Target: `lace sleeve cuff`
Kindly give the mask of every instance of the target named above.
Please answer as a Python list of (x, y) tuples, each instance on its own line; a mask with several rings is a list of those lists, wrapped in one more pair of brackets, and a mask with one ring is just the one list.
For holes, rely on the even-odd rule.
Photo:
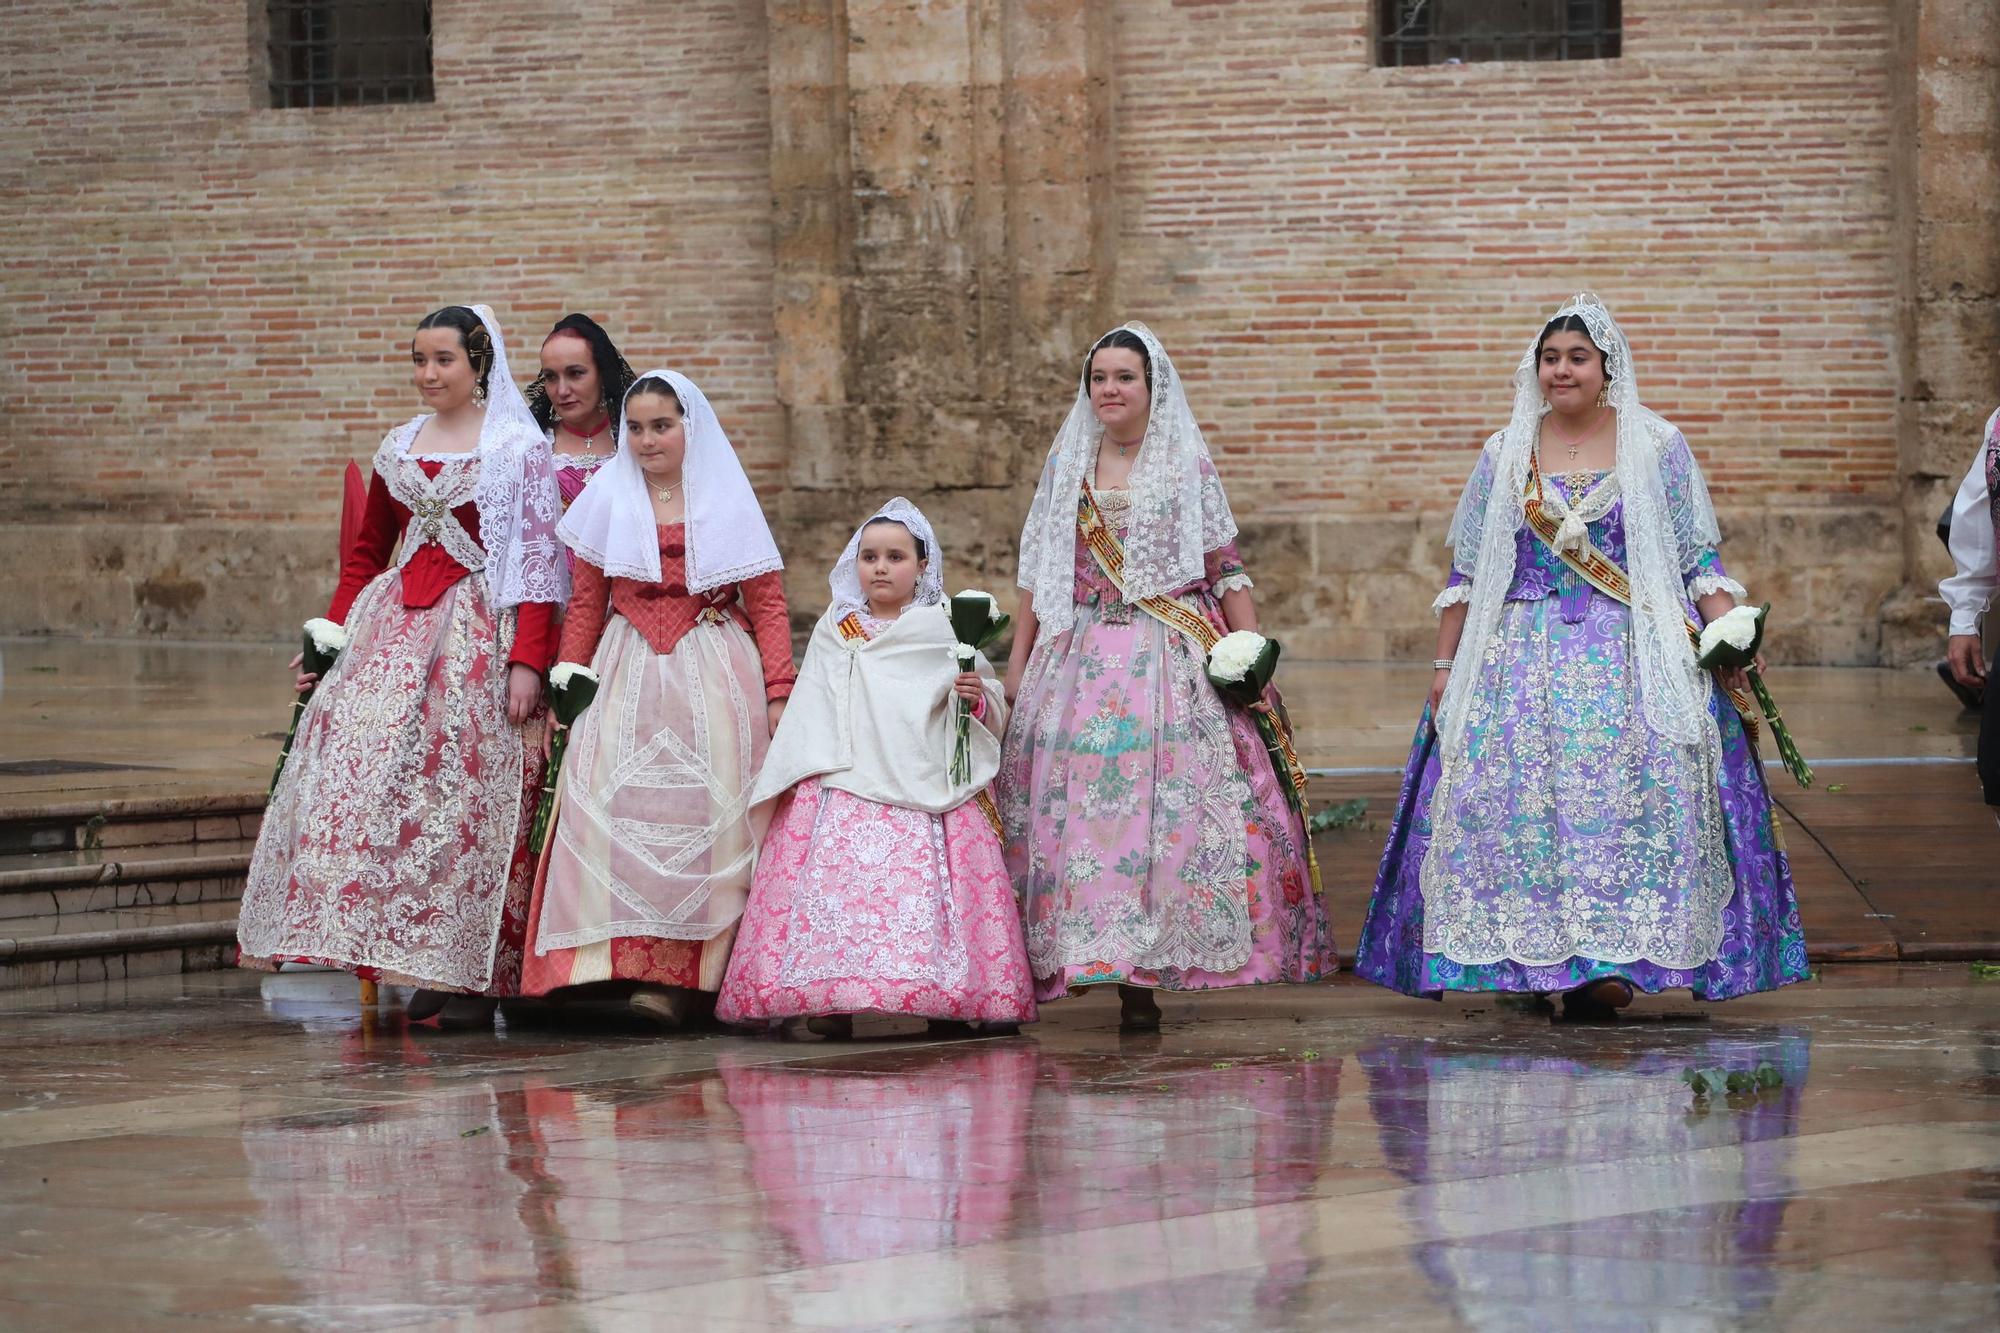
[(1215, 596), (1220, 597), (1232, 591), (1254, 589), (1254, 583), (1247, 573), (1240, 570), (1223, 576), (1213, 584), (1211, 590)]
[(1430, 607), (1435, 615), (1440, 615), (1443, 611), (1452, 606), (1469, 602), (1472, 588), (1470, 582), (1462, 582), (1449, 585), (1436, 598)]
[(1747, 591), (1740, 583), (1726, 575), (1714, 573), (1696, 575), (1688, 581), (1688, 594), (1693, 599), (1697, 599), (1724, 590), (1741, 601), (1747, 598)]

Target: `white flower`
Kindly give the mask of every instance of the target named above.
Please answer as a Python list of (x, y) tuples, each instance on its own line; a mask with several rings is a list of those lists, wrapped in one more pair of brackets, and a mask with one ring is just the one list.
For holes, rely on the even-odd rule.
[(952, 646), (949, 651), (954, 661), (962, 663), (969, 663), (976, 659), (977, 649), (971, 645), (961, 642)]
[(594, 683), (598, 682), (598, 675), (590, 667), (574, 662), (560, 662), (549, 672), (549, 683), (552, 688), (558, 690), (566, 689), (573, 679), (580, 677)]
[(1209, 668), (1217, 679), (1234, 682), (1243, 680), (1261, 655), (1268, 641), (1262, 635), (1249, 631), (1235, 631), (1221, 638), (1211, 650), (1209, 656)]
[(999, 618), (999, 613), (996, 600), (991, 594), (982, 590), (968, 589), (954, 595), (954, 599), (975, 597), (984, 599), (988, 605), (988, 616), (989, 624)]
[(1760, 607), (1737, 606), (1704, 627), (1700, 637), (1698, 656), (1706, 656), (1723, 642), (1740, 651), (1746, 650), (1755, 642), (1763, 613)]
[(343, 626), (325, 618), (313, 618), (304, 623), (304, 630), (319, 651), (329, 655), (336, 655), (348, 645), (348, 635)]

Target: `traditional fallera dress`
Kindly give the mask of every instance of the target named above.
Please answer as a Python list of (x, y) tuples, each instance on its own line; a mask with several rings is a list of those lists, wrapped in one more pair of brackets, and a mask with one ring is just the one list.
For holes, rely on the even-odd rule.
[[(564, 620), (559, 660), (591, 665), (601, 680), (595, 700), (575, 724), (560, 778), (559, 812), (536, 886), (523, 991), (531, 996), (592, 982), (621, 981), (713, 991), (720, 986), (747, 890), (763, 820), (748, 798), (768, 745), (767, 705), (793, 689), (788, 616), (776, 549), (757, 511), (755, 550), (718, 543), (739, 579), (702, 578), (695, 554), (717, 509), (734, 525), (732, 540), (750, 536), (729, 502), (756, 507), (745, 477), (704, 395), (686, 378), (661, 370), (682, 400), (687, 427), (685, 523), (657, 525), (627, 441), (570, 510), (561, 531), (576, 546), (575, 589)], [(618, 523), (594, 526), (593, 509), (609, 514), (613, 496), (625, 500)], [(634, 534), (650, 538), (651, 577), (629, 540)]]
[(917, 600), (893, 620), (870, 617), (852, 572), (858, 533), (833, 575), (835, 600), (817, 626), (794, 694), (752, 798), (776, 807), (760, 855), (742, 930), (716, 1009), (725, 1022), (755, 1023), (804, 1016), (868, 1012), (949, 1020), (1018, 1023), (1037, 1017), (1019, 916), (986, 788), (995, 769), (1007, 710), (1000, 688), (983, 656), (976, 665), (987, 686), (968, 733), (969, 777), (955, 784), (949, 775), (956, 734), (954, 636), (939, 597), (941, 554), (923, 516), (900, 498), (878, 514), (903, 524), (923, 540), (930, 557)]
[(532, 870), (524, 845), (542, 764), (539, 746), (506, 716), (510, 663), (544, 672), (553, 653), (555, 612), (565, 587), (554, 530), (558, 496), (549, 452), (508, 375), (499, 332), (480, 306), (495, 346), (492, 395), (478, 448), (466, 454), (424, 456), (421, 416), (390, 433), (375, 456), (362, 531), (327, 616), (346, 625), (350, 638), (304, 709), (289, 761), (270, 799), (247, 878), (239, 919), (242, 966), (267, 969), (284, 960), (337, 966), (369, 979), (489, 995), (516, 994)]
[[(1599, 306), (1584, 304), (1620, 392), (1619, 468), (1544, 477), (1530, 449), (1518, 456), (1527, 479), (1506, 480), (1512, 427), (1488, 440), (1459, 511), (1499, 524), (1494, 574), (1464, 541), (1440, 605), (1473, 602), (1480, 579), (1505, 581), (1487, 632), (1470, 615), (1453, 669), (1464, 720), (1455, 740), (1448, 692), (1443, 723), (1420, 719), (1358, 951), (1357, 974), (1413, 996), (1451, 990), (1564, 991), (1615, 976), (1648, 993), (1685, 986), (1712, 1000), (1783, 986), (1809, 975), (1798, 909), (1761, 764), (1736, 707), (1694, 667), (1686, 626), (1697, 598), (1719, 590), (1743, 594), (1721, 565), (1705, 485), (1681, 432), (1638, 404), (1622, 336)], [(1573, 554), (1596, 552), (1632, 574), (1636, 597), (1647, 600), (1634, 542), (1633, 491), (1660, 515), (1644, 520), (1668, 589), (1649, 596), (1666, 609), (1659, 668), (1643, 663), (1643, 628), (1628, 605), (1592, 584), (1521, 516), (1525, 499), (1546, 499)], [(1647, 696), (1647, 671), (1688, 684), (1699, 728), (1686, 740), (1668, 733)], [(1539, 427), (1538, 396), (1523, 411), (1530, 437)]]
[[(1162, 598), (1205, 624), (1210, 641), (1226, 632), (1219, 598), (1232, 588), (1250, 587), (1220, 484), (1165, 351), (1139, 326), (1149, 343), (1153, 381), (1151, 418), (1129, 491), (1094, 492), (1083, 476), (1101, 435), (1084, 388), (1054, 447), (1024, 533), (1021, 585), (1032, 590), (1040, 630), (1023, 674), (997, 783), (1009, 867), (1023, 896), (1028, 948), (1039, 1000), (1055, 999), (1076, 986), (1115, 982), (1177, 991), (1316, 980), (1337, 968), (1325, 912), (1308, 867), (1305, 829), (1248, 711), (1226, 704), (1206, 675), (1204, 645), (1139, 604)], [(1181, 564), (1144, 582), (1139, 567), (1164, 543), (1155, 532), (1162, 511), (1207, 513), (1180, 536)], [(1120, 578), (1106, 564), (1123, 558)]]

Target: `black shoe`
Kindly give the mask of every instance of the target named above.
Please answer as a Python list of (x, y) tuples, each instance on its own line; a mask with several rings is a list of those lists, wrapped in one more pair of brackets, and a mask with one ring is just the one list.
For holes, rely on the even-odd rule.
[(412, 1022), (421, 1022), (437, 1016), (453, 997), (453, 992), (417, 988), (411, 995), (406, 1003), (406, 1018)]

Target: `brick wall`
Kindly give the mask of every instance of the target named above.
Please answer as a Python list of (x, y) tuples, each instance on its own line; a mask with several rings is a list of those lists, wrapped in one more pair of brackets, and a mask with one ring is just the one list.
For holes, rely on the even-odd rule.
[[(1120, 308), (1153, 323), (1204, 400), (1197, 406), (1239, 511), (1259, 516), (1252, 535), (1284, 556), (1277, 580), (1334, 651), (1427, 656), (1428, 628), (1408, 613), (1427, 604), (1442, 566), (1441, 532), (1480, 442), (1508, 418), (1510, 371), (1547, 312), (1580, 287), (1609, 301), (1633, 341), (1644, 401), (1683, 427), (1706, 468), (1733, 544), (1724, 553), (1753, 577), (1755, 592), (1811, 600), (1810, 656), (1867, 661), (1874, 651), (1876, 605), (1900, 577), (1901, 549), (1890, 536), (1896, 477), (1895, 272), (1889, 175), (1895, 51), (1890, 0), (1744, 4), (1729, 0), (1628, 1), (1622, 60), (1399, 69), (1372, 66), (1367, 2), (1120, 0), (1116, 45)], [(1779, 571), (1786, 553), (1766, 516), (1774, 503), (1805, 510), (1816, 560), (1835, 539), (1865, 546), (1822, 591), (1812, 570)]]
[(435, 4), (435, 104), (347, 109), (269, 110), (252, 33), (262, 5), (135, 0), (115, 6), (16, 0), (1, 27), (0, 263), (5, 285), (0, 347), (15, 377), (0, 432), (0, 558), (52, 568), (45, 596), (4, 599), (0, 629), (264, 635), (287, 629), (330, 592), (339, 471), (420, 407), (406, 370), (409, 332), (422, 313), (450, 301), (484, 299), (496, 307), (518, 378), (532, 373), (541, 333), (571, 308), (603, 318), (637, 364), (672, 363), (702, 382), (757, 471), (773, 470), (780, 418), (771, 391), (766, 24), (761, 0), (712, 0), (572, 6), (515, 0)]
[[(1095, 77), (1109, 81), (1112, 121), (1103, 272), (1071, 276), (1159, 330), (1185, 372), (1235, 501), (1271, 619), (1301, 652), (1423, 657), (1449, 513), (1479, 440), (1505, 421), (1510, 369), (1544, 313), (1580, 286), (1606, 296), (1633, 338), (1646, 402), (1685, 427), (1716, 491), (1733, 567), (1789, 611), (1779, 650), (1796, 659), (1879, 661), (1884, 601), (1936, 577), (1941, 552), (1914, 537), (1906, 445), (1921, 368), (1909, 364), (1910, 207), (1891, 177), (1915, 130), (1916, 38), (1895, 0), (1626, 0), (1625, 57), (1615, 61), (1377, 70), (1368, 46), (1372, 0), (1115, 0)], [(434, 105), (326, 111), (265, 110), (255, 4), (139, 0), (116, 8), (17, 0), (0, 29), (1, 345), (14, 378), (0, 430), (0, 560), (48, 571), (38, 596), (0, 599), (0, 630), (252, 636), (286, 632), (329, 588), (338, 470), (417, 408), (402, 366), (410, 324), (446, 299), (494, 302), (525, 375), (541, 331), (568, 308), (603, 317), (637, 364), (666, 360), (701, 379), (766, 490), (784, 487), (793, 443), (775, 312), (773, 143), (802, 142), (798, 117), (842, 114), (839, 102), (773, 106), (769, 53), (807, 22), (847, 22), (842, 7), (719, 0), (566, 7), (522, 0), (437, 0)], [(1027, 71), (1039, 55), (982, 37), (1004, 10), (1012, 31), (1037, 31), (1043, 0), (909, 1), (912, 23), (967, 23), (972, 47)], [(984, 553), (978, 577), (1005, 583), (1019, 497), (994, 487), (946, 503), (980, 526), (955, 544)], [(829, 269), (863, 317), (897, 296), (829, 222)], [(1991, 0), (1919, 0), (1961, 29), (1996, 37)], [(1959, 396), (1979, 398), (1992, 349), (1957, 349)], [(966, 291), (1017, 281), (1001, 259), (972, 259)], [(782, 544), (817, 550), (820, 534), (782, 530), (815, 510), (779, 504)], [(1067, 405), (1051, 383), (1048, 420), (1023, 447), (1036, 453)], [(864, 31), (827, 45), (830, 72), (863, 48)], [(799, 567), (793, 591), (816, 609), (822, 570)], [(927, 102), (915, 100), (908, 152), (925, 153)], [(878, 37), (894, 6), (867, 6)], [(1012, 263), (1032, 236), (998, 243)], [(1991, 64), (1967, 76), (1991, 96)]]

